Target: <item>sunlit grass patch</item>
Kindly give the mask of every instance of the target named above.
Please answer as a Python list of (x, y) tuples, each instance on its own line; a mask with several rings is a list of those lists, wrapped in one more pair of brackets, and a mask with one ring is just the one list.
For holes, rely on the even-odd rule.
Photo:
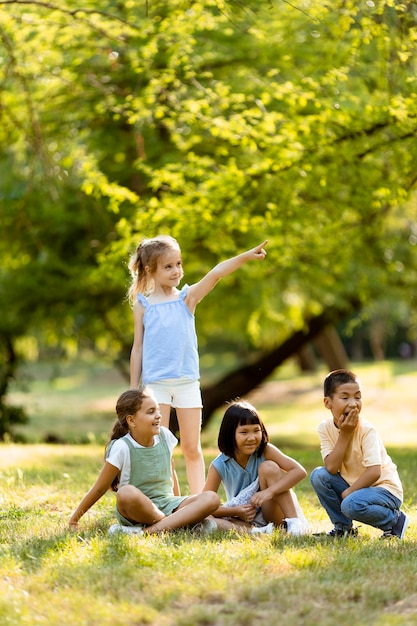
[[(78, 533), (67, 530), (64, 519), (36, 515), (28, 502), (28, 523), (24, 522), (20, 513), (0, 522), (3, 544), (0, 553), (0, 577), (8, 582), (2, 606), (4, 624), (25, 624), (31, 615), (34, 623), (59, 624), (65, 609), (65, 623), (93, 625), (99, 616), (101, 624), (151, 624), (155, 626), (189, 624), (255, 624), (276, 619), (277, 605), (284, 620), (294, 624), (322, 624), (334, 626), (336, 612), (342, 611), (344, 617), (336, 622), (343, 625), (372, 623), (372, 616), (411, 594), (416, 567), (414, 527), (406, 541), (382, 542), (367, 529), (360, 529), (360, 538), (336, 541), (308, 536), (291, 538), (277, 528), (272, 535), (255, 538), (229, 533), (215, 533), (207, 537), (193, 535), (188, 529), (156, 536), (109, 536), (107, 532), (112, 513), (108, 500), (98, 517), (86, 521)], [(321, 515), (321, 509), (302, 494), (299, 498), (304, 509)], [(73, 490), (69, 485), (64, 498), (67, 504)]]
[[(415, 622), (415, 584), (417, 556), (417, 437), (396, 407), (401, 394), (402, 405), (415, 406), (415, 378), (410, 369), (393, 371), (386, 366), (378, 376), (370, 365), (359, 372), (366, 385), (385, 384), (382, 401), (370, 394), (371, 404), (377, 408), (378, 427), (393, 435), (384, 441), (402, 477), (405, 496), (403, 509), (412, 520), (404, 540), (380, 541), (381, 531), (361, 525), (358, 537), (339, 540), (311, 536), (291, 537), (276, 528), (272, 536), (253, 538), (232, 533), (198, 536), (186, 529), (157, 536), (108, 536), (108, 528), (114, 521), (115, 496), (109, 491), (82, 519), (77, 533), (67, 529), (69, 516), (96, 478), (103, 464), (103, 445), (0, 445), (0, 624), (7, 626), (97, 626), (234, 626), (285, 623), (294, 626), (404, 626)], [(275, 443), (311, 471), (321, 461), (315, 432), (319, 420), (328, 415), (322, 408), (320, 375), (292, 383), (288, 377), (279, 379), (287, 385), (286, 397), (273, 396), (257, 403)], [(307, 477), (295, 490), (313, 532), (325, 532), (333, 528)], [(206, 434), (206, 467), (216, 454), (218, 417)], [(184, 462), (180, 447), (173, 454), (183, 491), (187, 492)], [(407, 446), (393, 443), (400, 435), (408, 438)], [(402, 379), (399, 388), (394, 384), (399, 375)]]

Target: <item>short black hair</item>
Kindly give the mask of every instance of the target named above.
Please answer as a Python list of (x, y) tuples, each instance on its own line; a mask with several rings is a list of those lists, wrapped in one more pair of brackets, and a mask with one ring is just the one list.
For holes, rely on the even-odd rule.
[(269, 437), (265, 427), (259, 415), (256, 410), (250, 403), (243, 401), (235, 401), (227, 408), (220, 426), (218, 438), (218, 447), (221, 452), (230, 457), (234, 458), (236, 451), (236, 441), (235, 434), (238, 426), (252, 424), (259, 424), (262, 432), (262, 441), (258, 448), (256, 453), (259, 458), (262, 454), (266, 445), (269, 441)]
[(337, 387), (343, 384), (350, 383), (356, 383), (360, 384), (358, 376), (351, 371), (346, 369), (336, 369), (338, 370), (331, 371), (326, 377), (324, 381), (324, 397), (332, 397), (335, 392)]

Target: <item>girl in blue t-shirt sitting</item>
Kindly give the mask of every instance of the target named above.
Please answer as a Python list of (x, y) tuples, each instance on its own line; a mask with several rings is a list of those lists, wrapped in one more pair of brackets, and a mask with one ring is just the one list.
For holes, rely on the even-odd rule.
[(218, 435), (218, 446), (221, 452), (210, 465), (204, 491), (218, 492), (221, 482), (224, 487), (228, 501), (218, 508), (213, 514), (217, 519), (219, 528), (241, 528), (254, 527), (252, 531), (271, 533), (274, 526), (283, 526), (289, 535), (300, 535), (309, 532), (308, 524), (302, 512), (292, 488), (307, 476), (307, 472), (297, 461), (281, 452), (277, 447), (271, 444), (265, 427), (255, 408), (247, 402), (239, 401), (231, 404), (225, 412)]

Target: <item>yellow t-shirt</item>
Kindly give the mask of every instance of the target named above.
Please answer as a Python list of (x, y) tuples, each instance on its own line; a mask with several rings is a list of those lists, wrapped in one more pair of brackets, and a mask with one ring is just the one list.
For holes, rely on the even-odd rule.
[[(403, 490), (396, 466), (388, 454), (375, 428), (367, 421), (360, 419), (346, 450), (345, 456), (339, 472), (349, 485), (352, 485), (368, 466), (381, 465), (381, 476), (372, 486), (383, 487), (399, 499), (403, 501)], [(321, 453), (323, 460), (334, 448), (338, 439), (340, 430), (334, 425), (333, 419), (328, 419), (320, 423), (318, 430)]]

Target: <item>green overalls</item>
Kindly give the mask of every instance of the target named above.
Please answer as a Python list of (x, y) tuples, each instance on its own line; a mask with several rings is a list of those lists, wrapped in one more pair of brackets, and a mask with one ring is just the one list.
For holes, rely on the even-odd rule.
[[(166, 515), (171, 514), (185, 500), (187, 496), (175, 496), (173, 492), (173, 484), (171, 470), (171, 454), (162, 428), (159, 435), (159, 443), (151, 447), (146, 447), (136, 448), (127, 437), (123, 437), (129, 448), (130, 452), (131, 470), (129, 484), (134, 485), (144, 494)], [(121, 524), (131, 526), (135, 524), (122, 516), (116, 508), (116, 516)]]

